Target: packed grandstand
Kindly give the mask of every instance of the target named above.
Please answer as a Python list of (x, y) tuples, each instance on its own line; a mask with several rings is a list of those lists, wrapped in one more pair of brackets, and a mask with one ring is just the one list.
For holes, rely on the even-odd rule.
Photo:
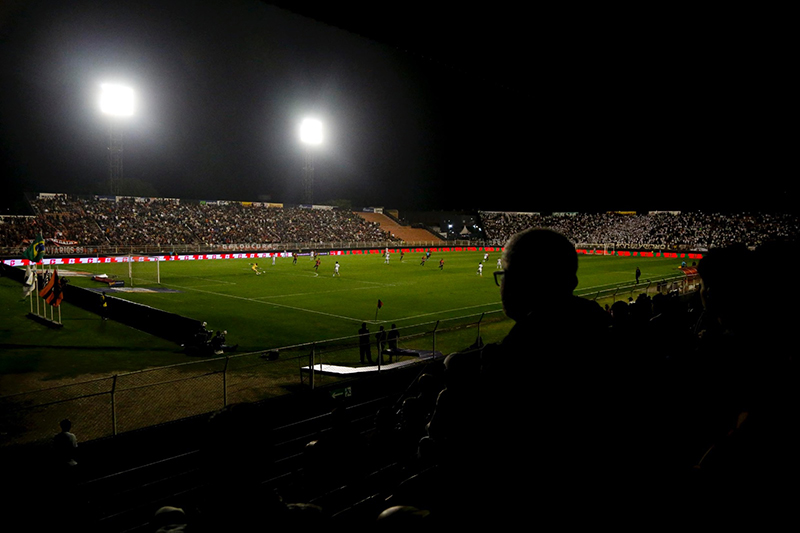
[[(86, 197), (59, 194), (39, 196), (29, 199), (32, 216), (0, 216), (0, 246), (7, 255), (23, 250), (35, 235), (42, 234), (49, 247), (144, 246), (206, 246), (252, 243), (260, 244), (354, 242), (390, 242), (400, 240), (377, 223), (366, 220), (350, 210), (288, 206), (250, 202), (204, 202), (173, 199)], [(562, 233), (575, 243), (602, 243), (625, 247), (651, 247), (705, 250), (737, 243), (755, 247), (764, 242), (786, 239), (798, 234), (800, 223), (795, 215), (762, 213), (734, 214), (689, 212), (537, 214), (482, 211), (476, 214), (483, 237), (500, 246), (514, 233), (528, 227), (549, 227)], [(434, 235), (440, 228), (432, 228)]]

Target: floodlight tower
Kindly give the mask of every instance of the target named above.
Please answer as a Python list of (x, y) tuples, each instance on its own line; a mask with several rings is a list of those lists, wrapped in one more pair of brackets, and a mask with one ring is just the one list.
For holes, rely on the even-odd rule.
[(115, 195), (115, 183), (120, 183), (123, 176), (122, 156), (123, 152), (123, 138), (121, 124), (121, 119), (132, 115), (134, 110), (134, 97), (133, 90), (127, 87), (113, 84), (101, 84), (100, 108), (103, 113), (110, 117), (108, 153), (109, 169), (109, 194)]
[(323, 139), (322, 132), (322, 125), (320, 121), (315, 119), (307, 118), (302, 121), (300, 128), (300, 140), (306, 146), (305, 154), (303, 184), (303, 203), (313, 204), (314, 159), (314, 150), (317, 145), (321, 144)]

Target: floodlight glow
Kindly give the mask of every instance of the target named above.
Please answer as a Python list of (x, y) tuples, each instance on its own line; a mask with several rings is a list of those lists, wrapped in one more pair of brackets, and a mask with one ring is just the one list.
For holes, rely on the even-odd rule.
[(132, 89), (123, 86), (110, 84), (101, 84), (100, 108), (103, 113), (116, 116), (131, 116), (134, 111), (134, 94)]
[(310, 144), (321, 144), (323, 139), (322, 132), (322, 126), (321, 122), (315, 119), (304, 119), (300, 127), (300, 138), (303, 143)]

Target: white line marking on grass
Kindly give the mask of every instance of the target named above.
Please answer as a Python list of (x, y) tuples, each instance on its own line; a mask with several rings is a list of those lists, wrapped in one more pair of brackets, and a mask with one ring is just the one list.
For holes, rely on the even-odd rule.
[(233, 282), (215, 279), (205, 278), (191, 278), (193, 279), (197, 279), (207, 281), (211, 281), (217, 283), (221, 283), (235, 285), (238, 283), (234, 282)]
[(353, 322), (363, 322), (363, 319), (358, 319), (309, 309), (270, 302), (258, 299), (233, 295), (189, 287), (185, 287), (175, 286), (175, 287), (186, 290), (190, 290), (218, 296), (247, 301), (268, 305), (275, 307), (288, 309), (331, 317), (345, 320)]
[[(439, 315), (452, 312), (469, 310), (489, 306), (499, 306), (498, 311), (501, 307), (501, 303), (499, 302), (492, 303), (480, 304), (475, 305), (436, 311), (428, 313), (421, 313), (401, 318), (394, 318), (389, 321), (394, 322), (396, 322), (412, 320), (426, 316)], [(387, 321), (379, 321), (377, 322), (372, 322), (370, 323), (387, 322)]]
[(312, 295), (327, 294), (343, 292), (349, 292), (359, 290), (372, 290), (374, 287), (360, 287), (358, 288), (348, 288), (336, 289), (324, 291), (317, 291), (297, 293), (286, 294), (278, 295), (274, 295), (259, 297), (259, 299), (270, 299), (287, 298), (308, 296)]

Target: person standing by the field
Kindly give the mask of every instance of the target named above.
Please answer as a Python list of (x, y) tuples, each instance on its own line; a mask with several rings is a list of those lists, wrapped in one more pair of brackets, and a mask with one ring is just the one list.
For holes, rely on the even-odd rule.
[(358, 331), (359, 339), (359, 350), (361, 363), (367, 362), (372, 364), (371, 353), (370, 333), (365, 322), (364, 322)]
[(378, 360), (382, 365), (383, 361), (383, 352), (385, 348), (387, 340), (387, 334), (385, 330), (384, 326), (380, 326), (379, 331), (376, 335), (376, 346), (378, 353)]
[(396, 353), (398, 350), (398, 341), (400, 336), (399, 331), (394, 323), (391, 326), (387, 336), (388, 345), (391, 352)]
[(641, 275), (641, 271), (639, 267), (637, 267), (635, 273), (635, 282), (638, 286)]

